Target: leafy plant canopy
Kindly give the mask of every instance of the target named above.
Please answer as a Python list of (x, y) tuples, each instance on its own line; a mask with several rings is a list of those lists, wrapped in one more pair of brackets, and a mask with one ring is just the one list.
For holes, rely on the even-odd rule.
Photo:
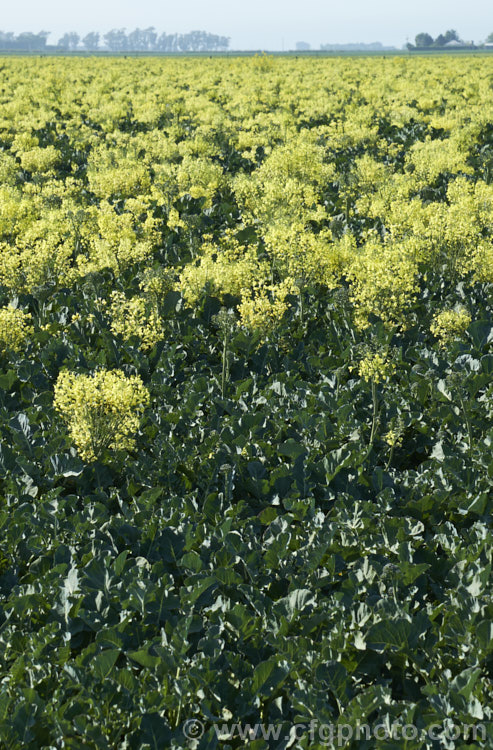
[[(422, 732), (435, 725), (483, 725), (482, 747), (493, 747), (492, 454), (493, 374), (493, 59), (471, 58), (273, 59), (261, 56), (241, 59), (2, 59), (0, 70), (0, 746), (14, 750), (46, 748), (242, 748), (243, 738), (219, 739), (213, 724), (244, 722), (282, 725), (284, 738), (295, 723), (415, 725)], [(290, 740), (255, 739), (252, 748), (318, 747), (306, 733)], [(433, 741), (420, 734), (405, 747), (480, 747), (466, 739)], [(186, 739), (183, 726), (190, 717), (203, 721), (204, 737)], [(374, 739), (348, 742), (347, 747), (391, 747)]]

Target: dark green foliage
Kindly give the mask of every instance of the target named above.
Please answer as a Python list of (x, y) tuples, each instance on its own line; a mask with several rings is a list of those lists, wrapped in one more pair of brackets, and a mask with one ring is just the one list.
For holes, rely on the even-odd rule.
[[(488, 289), (470, 290), (477, 318), (463, 342), (438, 351), (417, 327), (393, 339), (398, 367), (391, 386), (379, 385), (379, 433), (370, 451), (371, 387), (347, 368), (358, 359), (362, 342), (351, 328), (350, 311), (339, 292), (312, 298), (301, 326), (296, 309), (275, 340), (261, 345), (239, 330), (229, 338), (229, 383), (222, 395), (222, 337), (213, 317), (221, 305), (209, 298), (200, 312), (177, 307), (177, 295), (170, 293), (166, 341), (146, 356), (113, 340), (105, 325), (87, 341), (38, 335), (30, 350), (5, 362), (0, 381), (1, 478), (0, 635), (2, 666), (0, 737), (8, 748), (66, 747), (79, 748), (224, 747), (209, 727), (229, 711), (234, 721), (291, 723), (411, 722), (426, 728), (452, 715), (456, 722), (489, 724), (492, 680), (491, 527), (492, 462), (490, 408), (493, 334)], [(139, 373), (151, 391), (152, 403), (134, 456), (115, 456), (107, 463), (84, 466), (74, 453), (52, 409), (52, 387), (61, 366), (89, 368), (97, 364)], [(91, 309), (83, 285), (51, 294), (48, 318), (59, 321), (66, 310)], [(181, 725), (191, 715), (203, 719), (207, 731), (200, 744), (186, 744)], [(382, 436), (399, 419), (404, 439), (391, 456)], [(111, 274), (95, 279), (100, 294), (111, 290)], [(429, 320), (433, 304), (427, 295), (421, 302), (421, 320)], [(365, 343), (387, 336), (376, 321)], [(448, 291), (451, 305), (462, 293), (460, 288)], [(306, 737), (296, 747), (312, 747)]]
[[(493, 693), (492, 510), (493, 474), (493, 321), (490, 286), (446, 283), (440, 269), (428, 270), (414, 314), (417, 325), (391, 337), (376, 317), (364, 335), (355, 330), (345, 285), (331, 292), (306, 287), (302, 310), (297, 298), (276, 335), (264, 342), (229, 323), (236, 301), (204, 297), (194, 311), (173, 290), (160, 302), (166, 335), (148, 354), (114, 336), (95, 299), (107, 299), (114, 288), (137, 292), (140, 268), (115, 277), (106, 270), (67, 288), (55, 288), (17, 300), (32, 316), (37, 333), (23, 352), (0, 359), (0, 749), (33, 750), (40, 748), (100, 749), (243, 748), (245, 739), (219, 740), (212, 725), (239, 722), (276, 724), (287, 737), (293, 724), (414, 724), (421, 730), (446, 722), (485, 726), (486, 740), (480, 744), (419, 740), (398, 743), (354, 740), (347, 748), (493, 747), (492, 697)], [(85, 372), (100, 366), (140, 375), (152, 399), (132, 455), (108, 455), (104, 462), (85, 465), (77, 455), (53, 409), (53, 388), (62, 367)], [(441, 349), (428, 330), (436, 311), (466, 301), (475, 318), (462, 340)], [(185, 196), (180, 207), (196, 217), (199, 234), (236, 224), (238, 208), (226, 192), (204, 213), (201, 201)], [(397, 369), (390, 382), (373, 387), (358, 376), (357, 364), (364, 352), (389, 346)], [(154, 262), (168, 266), (187, 259), (188, 239), (165, 230)], [(399, 130), (381, 118), (379, 135), (406, 148), (423, 136), (423, 125), (411, 122)], [(56, 143), (76, 170), (83, 171), (84, 156), (48, 127), (44, 144)], [(293, 742), (257, 739), (252, 748), (318, 748), (306, 734)], [(344, 233), (348, 225), (336, 184), (327, 185), (327, 200)], [(474, 159), (481, 176), (489, 170), (491, 133), (487, 128)], [(183, 722), (194, 717), (204, 722), (204, 738), (187, 741)], [(244, 166), (225, 141), (223, 153), (235, 172)], [(397, 428), (401, 437), (392, 448), (384, 436)], [(75, 312), (94, 325), (67, 323)], [(355, 234), (366, 228), (351, 215)], [(8, 303), (7, 291), (0, 288), (0, 305)], [(343, 162), (358, 154), (332, 154)], [(247, 228), (243, 239), (255, 241), (255, 233)]]

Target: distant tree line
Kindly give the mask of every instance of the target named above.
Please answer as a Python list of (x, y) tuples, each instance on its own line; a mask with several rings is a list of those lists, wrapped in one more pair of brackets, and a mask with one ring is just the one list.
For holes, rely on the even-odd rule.
[(54, 50), (71, 51), (83, 50), (88, 51), (108, 50), (114, 52), (177, 52), (200, 51), (223, 51), (228, 49), (230, 41), (229, 37), (220, 36), (203, 31), (193, 31), (183, 34), (176, 34), (158, 33), (154, 27), (143, 29), (136, 29), (128, 33), (123, 29), (113, 29), (102, 35), (98, 32), (91, 32), (82, 37), (75, 31), (65, 33), (58, 41), (56, 45), (48, 45), (47, 42), (50, 32), (42, 31), (36, 34), (27, 31), (16, 36), (13, 32), (0, 32), (0, 49), (5, 50), (32, 51), (50, 51)]
[(429, 34), (425, 32), (418, 34), (415, 38), (415, 46), (420, 48), (427, 47), (442, 47), (452, 41), (460, 42), (459, 36), (455, 30), (450, 30), (443, 34), (439, 34), (435, 39)]
[(461, 40), (456, 30), (447, 30), (444, 34), (440, 34), (434, 39), (429, 33), (423, 32), (418, 34), (415, 38), (415, 45), (409, 44), (407, 45), (409, 49), (418, 49), (451, 47), (455, 46), (472, 47), (474, 46), (473, 42), (465, 42)]
[(38, 33), (24, 32), (16, 35), (12, 32), (6, 32), (0, 31), (0, 49), (5, 50), (16, 50), (23, 51), (42, 50), (46, 48), (48, 39), (50, 32), (42, 31)]

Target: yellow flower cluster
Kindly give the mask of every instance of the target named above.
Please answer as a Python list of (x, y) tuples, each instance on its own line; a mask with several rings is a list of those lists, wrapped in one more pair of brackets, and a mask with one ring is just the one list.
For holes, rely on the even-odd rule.
[(368, 382), (378, 383), (385, 380), (388, 380), (395, 371), (395, 363), (390, 360), (387, 354), (379, 352), (367, 355), (359, 362), (358, 372), (361, 378)]
[(162, 340), (164, 333), (161, 319), (156, 304), (144, 296), (137, 295), (128, 300), (123, 292), (112, 292), (111, 297), (111, 304), (109, 308), (109, 313), (111, 317), (111, 330), (116, 334), (120, 334), (126, 342), (134, 336), (139, 340), (139, 348), (144, 351), (150, 350), (158, 341)]
[(442, 140), (432, 140), (429, 136), (425, 141), (419, 141), (411, 147), (406, 157), (407, 170), (412, 174), (415, 182), (414, 189), (432, 184), (441, 173), (462, 174), (470, 174), (474, 172), (473, 168), (467, 164), (468, 152), (455, 137)]
[(355, 324), (363, 329), (369, 326), (368, 315), (372, 313), (380, 317), (387, 327), (398, 325), (405, 329), (407, 318), (407, 312), (418, 291), (416, 279), (417, 264), (411, 253), (406, 252), (406, 243), (383, 243), (370, 239), (355, 256), (347, 272), (347, 277), (351, 284), (351, 298), (355, 306)]
[(440, 340), (443, 347), (452, 340), (463, 335), (465, 331), (470, 324), (472, 319), (466, 308), (444, 310), (435, 315), (432, 323), (430, 329), (433, 335)]
[(43, 173), (52, 171), (61, 162), (61, 156), (57, 150), (52, 146), (44, 148), (37, 147), (21, 153), (20, 158), (22, 168), (30, 172), (36, 172)]
[(268, 227), (271, 222), (280, 220), (289, 223), (295, 220), (302, 222), (323, 220), (327, 215), (321, 200), (321, 193), (327, 182), (334, 178), (336, 173), (334, 165), (325, 163), (325, 150), (315, 143), (313, 135), (300, 134), (297, 138), (290, 139), (289, 144), (276, 147), (261, 166), (250, 176), (241, 174), (234, 179), (233, 186), (239, 204), (244, 214)]
[(174, 275), (171, 269), (160, 266), (156, 268), (149, 267), (144, 269), (141, 275), (141, 280), (139, 284), (140, 290), (151, 300), (157, 304), (174, 286)]
[(331, 288), (337, 285), (341, 276), (344, 265), (338, 246), (333, 242), (330, 230), (323, 230), (315, 235), (307, 226), (299, 222), (288, 224), (274, 223), (265, 231), (264, 239), (266, 248), (274, 268), (281, 278), (294, 278), (300, 286), (311, 283), (316, 283)]
[[(82, 276), (88, 273), (100, 270), (104, 268), (112, 268), (117, 274), (123, 269), (131, 265), (145, 260), (151, 255), (156, 242), (155, 225), (155, 220), (149, 216), (142, 223), (139, 219), (141, 206), (137, 201), (137, 209), (132, 205), (131, 201), (127, 201), (130, 209), (123, 212), (118, 211), (106, 200), (101, 202), (97, 210), (88, 213), (91, 217), (94, 230), (93, 234), (87, 237), (87, 253), (82, 253), (77, 256), (77, 268), (76, 275)], [(86, 226), (86, 230), (90, 225), (88, 220)]]
[(9, 306), (0, 308), (0, 353), (10, 350), (16, 352), (21, 350), (27, 338), (33, 334), (34, 330), (30, 323), (32, 317), (30, 313), (25, 313), (21, 310)]
[(93, 167), (88, 173), (89, 185), (92, 192), (100, 198), (107, 198), (108, 196), (123, 197), (127, 198), (147, 191), (150, 186), (150, 179), (147, 170), (139, 164), (131, 165), (127, 165), (111, 168), (107, 168), (101, 171)]
[[(432, 264), (451, 276), (493, 282), (493, 168), (483, 148), (493, 109), (493, 57), (366, 58), (280, 59), (264, 55), (251, 59), (178, 60), (140, 59), (6, 59), (1, 69), (0, 150), (0, 283), (13, 292), (32, 292), (49, 285), (71, 285), (85, 275), (110, 268), (116, 276), (137, 265), (136, 273), (154, 266), (169, 235), (193, 260), (171, 269), (188, 304), (195, 305), (203, 290), (238, 296), (243, 325), (268, 328), (281, 319), (288, 302), (282, 283), (297, 293), (311, 285), (329, 289), (347, 278), (357, 326), (366, 327), (370, 313), (380, 316), (387, 326), (405, 325), (407, 313), (417, 294), (417, 273)], [(146, 299), (115, 303), (113, 326), (126, 336), (145, 329), (144, 348), (157, 334)], [(220, 196), (220, 212), (231, 204), (235, 230), (216, 242), (200, 236), (204, 217), (189, 209), (186, 194), (202, 201), (215, 222), (215, 197)], [(253, 227), (257, 240), (235, 241), (236, 231)], [(405, 127), (410, 144), (405, 147), (392, 134)], [(53, 139), (49, 146), (40, 134), (45, 130)], [(342, 236), (338, 228), (348, 220)]]
[(216, 191), (224, 181), (222, 168), (207, 158), (198, 158), (186, 154), (176, 172), (176, 178), (179, 189), (179, 195), (189, 194), (194, 198), (205, 197), (205, 206), (209, 208), (212, 204), (212, 199)]
[(257, 285), (262, 286), (268, 279), (270, 271), (269, 265), (264, 261), (258, 260), (255, 246), (247, 247), (239, 243), (232, 231), (227, 231), (219, 244), (214, 244), (208, 236), (201, 249), (200, 257), (196, 261), (186, 265), (181, 274), (177, 287), (190, 305), (195, 304), (204, 289), (208, 287), (211, 292), (221, 297), (225, 294), (241, 297), (245, 294), (250, 295), (252, 289)]
[(92, 462), (101, 458), (106, 450), (131, 451), (135, 446), (135, 435), (139, 428), (141, 415), (151, 399), (139, 376), (126, 376), (121, 370), (112, 371), (102, 370), (90, 375), (77, 374), (67, 371), (61, 371), (55, 386), (54, 407), (67, 423), (70, 435), (84, 461)]
[(279, 324), (288, 308), (287, 296), (291, 294), (297, 294), (299, 290), (293, 279), (286, 279), (277, 285), (266, 285), (261, 288), (258, 293), (250, 298), (244, 297), (238, 309), (240, 316), (241, 324), (252, 331), (261, 333), (263, 339), (273, 331)]
[(492, 266), (493, 246), (491, 239), (491, 228), (493, 220), (493, 184), (487, 184), (480, 180), (475, 183), (460, 174), (449, 181), (445, 201), (423, 201), (418, 197), (411, 197), (417, 185), (413, 183), (415, 176), (395, 173), (377, 187), (376, 191), (359, 197), (356, 201), (357, 211), (373, 218), (378, 218), (383, 221), (389, 232), (390, 238), (404, 249), (406, 256), (420, 264), (445, 266), (451, 274), (466, 276), (471, 273), (476, 280), (482, 282), (493, 280)]
[(400, 447), (402, 444), (403, 439), (401, 430), (393, 428), (389, 430), (383, 435), (383, 439), (391, 448)]
[[(75, 244), (71, 224), (63, 210), (47, 205), (36, 186), (24, 190), (23, 194), (17, 189), (11, 186), (0, 188), (0, 283), (15, 291), (31, 291), (40, 286), (51, 281), (56, 281), (66, 273)], [(70, 194), (65, 200), (70, 203)]]
[[(301, 227), (295, 227), (281, 235), (284, 242), (293, 241), (285, 255), (279, 247), (272, 255), (273, 263), (258, 259), (255, 246), (245, 246), (239, 243), (232, 231), (227, 231), (219, 244), (214, 243), (209, 236), (202, 247), (199, 259), (185, 266), (181, 274), (177, 287), (190, 305), (194, 305), (205, 288), (222, 298), (227, 294), (241, 298), (238, 308), (241, 324), (253, 331), (260, 331), (267, 336), (280, 323), (288, 307), (287, 295), (299, 294), (300, 289), (292, 274), (298, 272), (302, 277), (305, 272), (316, 280), (331, 285), (331, 277), (336, 261), (327, 246), (327, 237), (324, 233), (318, 240), (311, 234), (303, 235)], [(277, 256), (282, 279), (278, 284), (269, 283)], [(276, 236), (272, 235), (271, 242), (275, 244)], [(295, 241), (299, 243), (296, 248)]]

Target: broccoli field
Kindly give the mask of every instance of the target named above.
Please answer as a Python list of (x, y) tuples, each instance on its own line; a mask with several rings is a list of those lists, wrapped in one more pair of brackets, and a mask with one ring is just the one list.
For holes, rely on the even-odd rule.
[(0, 58), (0, 749), (109, 750), (345, 748), (493, 748), (493, 58), (487, 56), (308, 58), (258, 56), (239, 58)]

